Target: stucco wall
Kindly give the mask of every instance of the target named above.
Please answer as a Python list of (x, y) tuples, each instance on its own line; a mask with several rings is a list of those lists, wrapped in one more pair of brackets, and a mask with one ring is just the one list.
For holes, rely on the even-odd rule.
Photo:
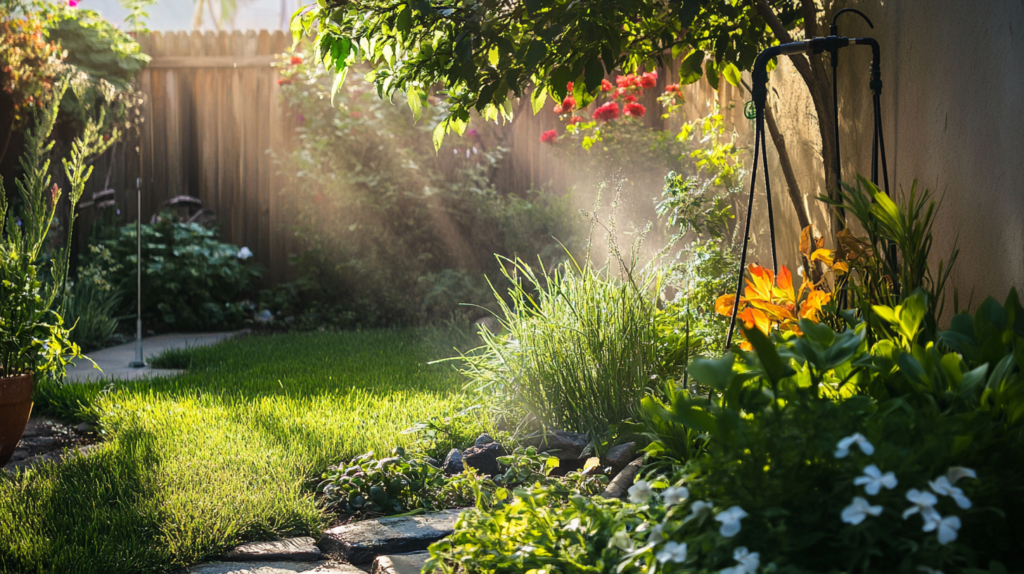
[[(881, 44), (883, 88), (882, 115), (892, 189), (908, 191), (914, 179), (943, 199), (935, 226), (934, 259), (947, 258), (957, 236), (961, 254), (951, 278), (964, 304), (974, 291), (973, 305), (989, 294), (1001, 300), (1012, 285), (1024, 293), (1024, 3), (1019, 0), (911, 0), (907, 1), (851, 0), (830, 7), (829, 13), (844, 7), (859, 8), (875, 22), (873, 31), (856, 16), (842, 16), (839, 33), (848, 36), (874, 36)], [(839, 74), (843, 177), (850, 181), (855, 173), (869, 175), (872, 130), (871, 99), (867, 84), (871, 50), (862, 47), (843, 50)], [(804, 197), (820, 194), (823, 180), (816, 122), (805, 87), (786, 61), (772, 74), (771, 85), (779, 92), (771, 97), (795, 161)], [(795, 218), (784, 192), (782, 174), (776, 163), (772, 168), (773, 189), (782, 227), (796, 227)], [(795, 266), (795, 237), (788, 231), (782, 261)], [(817, 224), (826, 222), (820, 208), (808, 199)]]

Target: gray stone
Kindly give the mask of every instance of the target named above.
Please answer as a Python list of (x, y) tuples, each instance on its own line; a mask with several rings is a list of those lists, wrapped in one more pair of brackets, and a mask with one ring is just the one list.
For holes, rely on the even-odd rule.
[(458, 474), (464, 471), (463, 454), (457, 449), (452, 449), (447, 456), (441, 469), (447, 474), (451, 475)]
[(611, 467), (613, 473), (620, 471), (631, 461), (635, 451), (635, 442), (628, 442), (609, 449), (605, 456), (605, 465)]
[(480, 473), (492, 477), (500, 472), (498, 457), (506, 456), (508, 453), (501, 445), (495, 442), (492, 442), (483, 446), (476, 446), (468, 448), (463, 454), (464, 465), (472, 468), (476, 470)]
[(557, 431), (549, 431), (546, 435), (529, 439), (526, 443), (537, 448), (541, 452), (549, 453), (563, 460), (576, 460), (582, 457), (590, 442), (586, 434), (555, 430)]
[(313, 538), (307, 537), (302, 537), (277, 541), (257, 542), (240, 545), (226, 554), (222, 559), (230, 561), (275, 561), (280, 560), (313, 561), (321, 559), (321, 552)]
[(481, 447), (495, 442), (493, 438), (487, 433), (483, 433), (474, 441), (474, 446)]
[(418, 552), (406, 554), (385, 556), (380, 556), (374, 561), (369, 574), (420, 574), (426, 562), (430, 557), (429, 552)]
[(84, 433), (95, 432), (95, 426), (87, 422), (83, 422), (76, 426), (75, 429), (77, 432)]
[(323, 552), (343, 557), (352, 564), (362, 564), (371, 562), (376, 556), (398, 554), (426, 550), (430, 544), (451, 534), (461, 509), (456, 509), (423, 515), (367, 520), (339, 526), (325, 531), (318, 545)]
[(333, 563), (326, 561), (304, 562), (281, 562), (211, 562), (190, 567), (184, 571), (188, 574), (365, 574), (363, 570), (350, 565)]
[(621, 471), (616, 476), (600, 495), (601, 497), (609, 499), (624, 498), (627, 492), (629, 487), (633, 485), (636, 476), (642, 466), (643, 461), (643, 457), (639, 457), (630, 463)]

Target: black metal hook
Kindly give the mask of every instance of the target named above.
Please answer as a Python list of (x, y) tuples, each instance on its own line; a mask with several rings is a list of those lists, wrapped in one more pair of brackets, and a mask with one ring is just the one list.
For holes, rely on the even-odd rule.
[(872, 30), (874, 28), (873, 24), (869, 18), (865, 14), (858, 10), (853, 8), (845, 8), (838, 11), (834, 16), (830, 25), (830, 35), (838, 35), (836, 22), (839, 16), (844, 13), (849, 12), (855, 13), (863, 18)]

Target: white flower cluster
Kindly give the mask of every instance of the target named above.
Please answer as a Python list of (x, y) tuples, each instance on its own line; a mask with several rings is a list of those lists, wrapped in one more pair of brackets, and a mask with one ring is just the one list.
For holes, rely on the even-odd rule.
[[(904, 520), (915, 514), (920, 514), (924, 521), (922, 531), (927, 532), (937, 531), (938, 542), (944, 545), (956, 540), (961, 524), (959, 517), (955, 516), (942, 517), (934, 508), (938, 501), (937, 495), (951, 497), (960, 508), (969, 509), (972, 503), (955, 484), (962, 478), (978, 478), (974, 470), (962, 467), (951, 467), (946, 474), (928, 483), (932, 492), (924, 491), (912, 488), (907, 491), (906, 497), (913, 505), (905, 510), (902, 515)], [(893, 471), (884, 473), (873, 463), (863, 469), (863, 475), (854, 479), (854, 485), (863, 486), (867, 495), (877, 495), (883, 487), (889, 490), (893, 489), (899, 484)], [(842, 522), (854, 525), (860, 524), (869, 516), (880, 516), (884, 509), (879, 505), (872, 505), (863, 497), (855, 496), (850, 504), (841, 513)], [(855, 445), (867, 456), (874, 454), (874, 446), (859, 432), (838, 441), (834, 456), (838, 458), (845, 458), (849, 453), (850, 448)]]

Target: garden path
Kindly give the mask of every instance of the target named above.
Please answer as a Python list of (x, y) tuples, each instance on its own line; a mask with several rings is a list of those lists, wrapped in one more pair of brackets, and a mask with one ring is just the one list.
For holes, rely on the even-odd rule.
[[(133, 368), (129, 365), (135, 358), (135, 341), (86, 354), (102, 370), (98, 370), (87, 360), (78, 360), (74, 366), (70, 366), (67, 370), (66, 382), (76, 383), (109, 379), (130, 380), (179, 374), (181, 370), (169, 369), (154, 369), (148, 366), (140, 368)], [(207, 346), (220, 342), (228, 338), (248, 333), (248, 329), (238, 331), (211, 333), (179, 334), (164, 334), (143, 339), (144, 356), (148, 359), (171, 349)]]

